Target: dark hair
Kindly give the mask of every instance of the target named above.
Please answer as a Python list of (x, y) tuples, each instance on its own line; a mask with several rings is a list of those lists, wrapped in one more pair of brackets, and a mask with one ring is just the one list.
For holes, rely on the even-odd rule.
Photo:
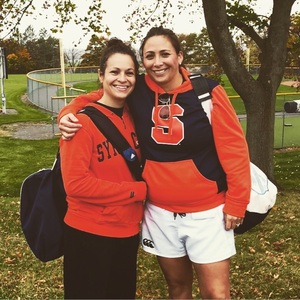
[(100, 61), (100, 65), (99, 70), (100, 68), (100, 74), (104, 74), (105, 70), (107, 66), (107, 61), (112, 55), (117, 53), (129, 55), (132, 59), (134, 63), (135, 71), (136, 74), (138, 74), (139, 66), (139, 64), (137, 60), (136, 55), (133, 49), (128, 45), (124, 43), (124, 42), (117, 38), (112, 38), (107, 42), (106, 46), (103, 51), (102, 54)]
[(145, 44), (149, 38), (153, 37), (154, 36), (164, 36), (169, 39), (177, 54), (181, 51), (181, 46), (179, 40), (177, 36), (172, 30), (160, 26), (158, 27), (153, 27), (149, 30), (147, 34), (143, 40), (139, 50), (140, 57), (142, 58), (143, 56), (143, 52)]

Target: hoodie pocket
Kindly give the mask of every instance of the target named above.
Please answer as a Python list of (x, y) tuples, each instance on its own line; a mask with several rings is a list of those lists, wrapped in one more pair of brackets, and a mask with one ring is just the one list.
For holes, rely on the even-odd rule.
[(111, 206), (105, 207), (97, 221), (100, 223), (105, 222), (109, 223), (130, 224), (137, 224), (142, 220), (143, 214), (143, 202), (137, 202), (129, 205), (119, 206)]
[(148, 191), (148, 199), (154, 203), (164, 205), (191, 205), (205, 199), (209, 199), (217, 194), (218, 190), (216, 182), (206, 178), (199, 171), (191, 159), (175, 162), (158, 162), (147, 160), (145, 166), (143, 173), (143, 177), (147, 183)]

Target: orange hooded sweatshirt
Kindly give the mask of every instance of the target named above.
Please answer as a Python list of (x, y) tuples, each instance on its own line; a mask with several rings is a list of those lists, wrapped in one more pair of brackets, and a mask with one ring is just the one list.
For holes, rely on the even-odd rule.
[[(135, 235), (139, 232), (139, 226), (143, 213), (143, 202), (146, 197), (146, 186), (145, 182), (137, 182), (133, 177), (123, 157), (117, 151), (108, 140), (98, 129), (87, 115), (78, 113), (77, 117), (83, 126), (77, 133), (73, 139), (69, 141), (61, 139), (60, 142), (61, 164), (64, 184), (67, 195), (68, 209), (65, 218), (65, 223), (74, 228), (97, 235), (113, 237), (127, 237)], [(121, 118), (105, 107), (97, 103), (91, 103), (90, 105), (95, 107), (109, 117), (128, 141), (132, 148), (136, 150), (138, 156), (140, 157), (139, 147), (132, 119), (126, 106)]]

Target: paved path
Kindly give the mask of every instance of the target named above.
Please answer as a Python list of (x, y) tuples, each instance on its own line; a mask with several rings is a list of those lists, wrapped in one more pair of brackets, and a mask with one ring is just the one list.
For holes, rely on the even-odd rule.
[(31, 140), (39, 140), (57, 138), (59, 134), (58, 126), (56, 124), (42, 123), (44, 122), (35, 123), (31, 122), (21, 123), (19, 122), (17, 123), (1, 125), (0, 128), (0, 136), (10, 136), (18, 139)]

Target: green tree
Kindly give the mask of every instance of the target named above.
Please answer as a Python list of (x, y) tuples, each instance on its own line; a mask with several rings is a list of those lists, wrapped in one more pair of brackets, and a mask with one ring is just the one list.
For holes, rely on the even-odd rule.
[(22, 35), (20, 33), (18, 38), (21, 44), (26, 47), (32, 58), (33, 62), (32, 69), (43, 69), (59, 67), (60, 65), (59, 43), (58, 39), (55, 38), (50, 35), (45, 28), (42, 28), (37, 35), (34, 30), (32, 26), (28, 26)]
[(217, 56), (213, 48), (208, 36), (207, 29), (203, 28), (200, 34), (193, 33), (189, 34), (179, 34), (178, 37), (181, 43), (184, 54), (184, 63), (187, 64), (202, 65), (206, 65), (206, 67), (202, 66), (200, 69), (201, 72), (214, 79), (221, 83), (221, 75), (223, 74), (223, 70), (221, 66)]
[(8, 68), (9, 72), (13, 73), (14, 74), (24, 74), (30, 70), (32, 63), (31, 57), (29, 53), (26, 48), (23, 48), (16, 51), (15, 52), (8, 55), (7, 56)]
[(12, 39), (7, 39), (0, 41), (0, 45), (1, 47), (5, 47), (6, 51), (7, 61), (7, 65), (8, 73), (15, 74), (22, 74), (26, 73), (31, 70), (33, 65), (33, 61), (31, 56), (27, 49), (22, 45), (15, 39), (11, 38)]
[(6, 48), (6, 51), (8, 63), (8, 71), (11, 73), (26, 73), (35, 69), (43, 69), (59, 67), (60, 65), (59, 44), (58, 40), (50, 36), (44, 28), (40, 31), (38, 37), (35, 33), (32, 26), (29, 26), (23, 34), (18, 33), (15, 37), (8, 39), (2, 40), (0, 43), (1, 46)]
[(86, 49), (84, 54), (81, 56), (82, 62), (81, 61), (81, 66), (98, 66), (99, 64), (102, 51), (105, 46), (108, 39), (102, 36), (98, 37), (97, 35), (92, 35), (92, 36)]
[(35, 59), (36, 66), (36, 69), (40, 69), (55, 68), (60, 67), (60, 61), (59, 44), (59, 40), (51, 36), (47, 33), (46, 29), (41, 29), (38, 37), (34, 44), (35, 48), (31, 50), (35, 52), (36, 61)]
[(200, 34), (195, 33), (187, 34), (177, 34), (182, 46), (184, 53), (184, 62), (187, 64), (211, 64), (212, 54), (214, 50), (208, 36), (206, 28), (203, 28)]
[(207, 63), (207, 60), (202, 53), (203, 52), (198, 51), (200, 47), (198, 45), (198, 35), (195, 33), (191, 33), (189, 34), (179, 34), (178, 37), (181, 43), (183, 50), (185, 54), (184, 59), (184, 63), (187, 64), (200, 64)]
[(289, 50), (288, 54), (289, 64), (292, 66), (297, 66), (299, 71), (300, 67), (300, 13), (293, 15), (291, 19), (290, 34), (288, 42), (288, 50)]
[(19, 32), (18, 36), (20, 43), (27, 46), (32, 42), (36, 41), (37, 37), (34, 29), (33, 26), (29, 25), (25, 30), (23, 34), (20, 34)]
[(66, 63), (66, 66), (70, 67), (73, 73), (74, 71), (75, 73), (77, 67), (81, 64), (82, 58), (81, 59), (82, 53), (82, 51), (76, 48), (71, 48), (73, 49), (66, 50), (64, 53), (64, 59)]

